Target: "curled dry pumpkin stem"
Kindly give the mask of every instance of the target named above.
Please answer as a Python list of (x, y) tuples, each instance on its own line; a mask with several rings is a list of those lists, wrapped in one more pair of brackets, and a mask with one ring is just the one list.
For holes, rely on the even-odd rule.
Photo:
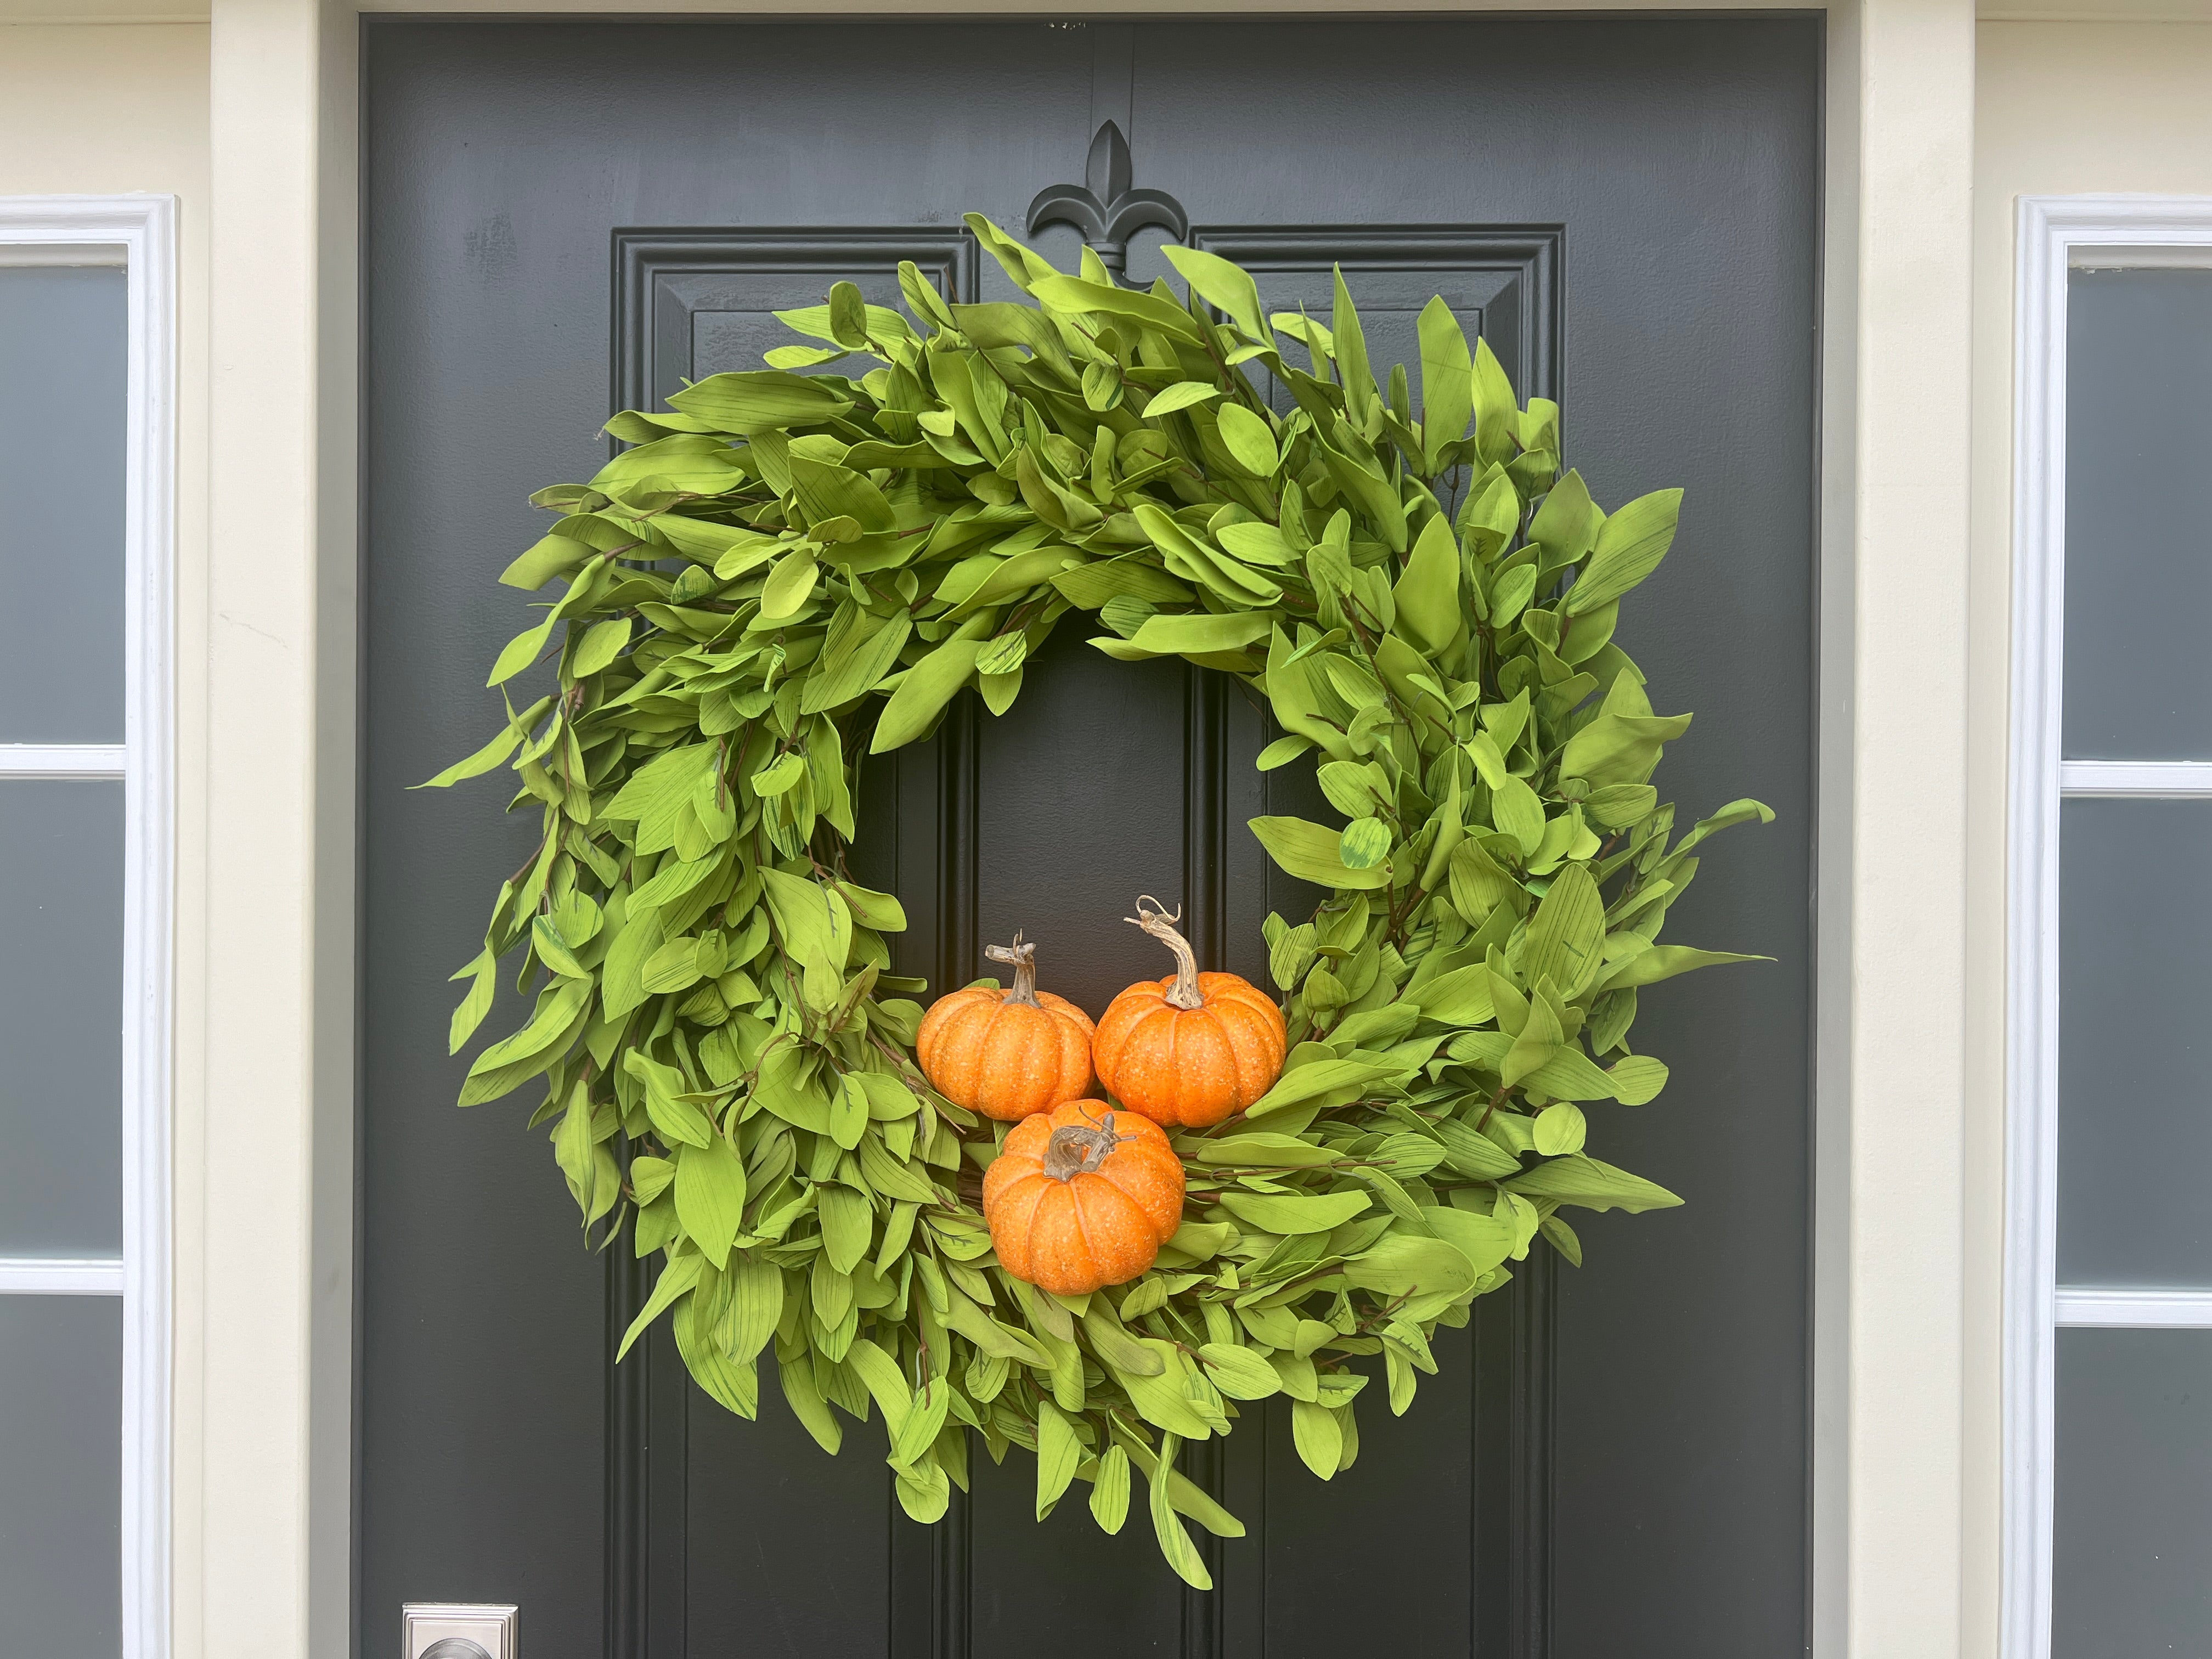
[(1066, 1182), (1079, 1175), (1098, 1170), (1118, 1144), (1141, 1137), (1116, 1133), (1114, 1114), (1109, 1109), (1092, 1125), (1064, 1124), (1052, 1130), (1042, 1162), (1045, 1176)]
[(1124, 919), (1167, 945), (1176, 958), (1177, 972), (1175, 985), (1164, 994), (1165, 1002), (1184, 1011), (1198, 1008), (1205, 1003), (1199, 982), (1199, 971), (1193, 948), (1175, 925), (1180, 921), (1182, 906), (1170, 915), (1156, 898), (1146, 894), (1136, 902), (1139, 915)]
[(994, 945), (985, 947), (984, 955), (988, 959), (1013, 966), (1015, 970), (1013, 985), (1002, 999), (1004, 1002), (1033, 1007), (1041, 1007), (1036, 988), (1036, 947), (1034, 943), (1025, 943), (1018, 930), (1011, 946)]

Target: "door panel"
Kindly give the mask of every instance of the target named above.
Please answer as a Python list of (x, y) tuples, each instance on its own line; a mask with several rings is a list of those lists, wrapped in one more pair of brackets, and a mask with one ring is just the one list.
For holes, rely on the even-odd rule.
[[(1813, 395), (1819, 28), (1812, 20), (1092, 24), (371, 20), (366, 40), (368, 392), (361, 1608), (364, 1653), (387, 1650), (404, 1599), (520, 1601), (536, 1659), (778, 1654), (1297, 1656), (1337, 1652), (1759, 1656), (1794, 1650), (1804, 1632)], [(1783, 820), (1729, 844), (1681, 910), (1684, 939), (1781, 959), (1648, 994), (1640, 1035), (1676, 1068), (1662, 1103), (1600, 1119), (1607, 1147), (1691, 1200), (1679, 1212), (1579, 1220), (1592, 1266), (1581, 1275), (1538, 1259), (1437, 1345), (1442, 1365), (1404, 1419), (1364, 1412), (1359, 1463), (1324, 1488), (1297, 1462), (1283, 1411), (1256, 1411), (1186, 1465), (1249, 1523), (1246, 1539), (1207, 1545), (1220, 1590), (1187, 1592), (1159, 1564), (1143, 1516), (1103, 1540), (1079, 1501), (1038, 1528), (1026, 1457), (974, 1458), (973, 1494), (933, 1529), (898, 1516), (872, 1425), (826, 1459), (766, 1387), (758, 1424), (736, 1422), (689, 1385), (664, 1338), (607, 1363), (643, 1283), (625, 1248), (592, 1256), (522, 1098), (461, 1114), (450, 1105), (465, 1061), (439, 1052), (450, 987), (526, 833), (496, 822), (495, 789), (408, 794), (498, 718), (483, 667), (528, 615), (492, 578), (539, 524), (527, 492), (599, 465), (599, 422), (784, 341), (772, 310), (815, 301), (840, 277), (890, 304), (902, 257), (963, 299), (1013, 293), (958, 225), (971, 207), (1018, 232), (1038, 190), (1081, 175), (1091, 132), (1109, 115), (1131, 132), (1138, 186), (1171, 191), (1191, 216), (1190, 240), (1254, 268), (1270, 309), (1327, 313), (1333, 261), (1363, 298), (1375, 361), (1416, 362), (1412, 319), (1433, 292), (1492, 342), (1522, 392), (1564, 397), (1569, 456), (1607, 502), (1673, 483), (1690, 489), (1682, 543), (1622, 630), (1666, 708), (1698, 711), (1663, 781), (1689, 814), (1754, 793)], [(1115, 665), (1087, 648), (1084, 617), (1068, 617), (1003, 718), (966, 699), (930, 743), (866, 764), (860, 865), (908, 905), (899, 969), (959, 983), (1018, 926), (1040, 941), (1046, 981), (1097, 1012), (1120, 986), (1166, 968), (1124, 916), (1139, 891), (1183, 904), (1203, 963), (1264, 977), (1260, 921), (1310, 905), (1242, 828), (1262, 811), (1328, 817), (1307, 769), (1252, 770), (1269, 723), (1241, 687), (1179, 664)], [(1152, 231), (1128, 250), (1132, 281), (1166, 273)], [(1077, 236), (1055, 227), (1037, 245), (1066, 266)]]

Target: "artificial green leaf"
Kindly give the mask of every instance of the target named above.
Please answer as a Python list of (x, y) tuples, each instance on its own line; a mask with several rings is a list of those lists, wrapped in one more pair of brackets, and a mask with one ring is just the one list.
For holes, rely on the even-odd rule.
[(824, 421), (851, 408), (850, 401), (836, 396), (833, 386), (822, 380), (781, 372), (718, 373), (669, 397), (670, 406), (728, 432), (748, 432), (797, 423)]
[(1674, 489), (1656, 491), (1624, 505), (1609, 517), (1597, 534), (1595, 550), (1567, 596), (1564, 608), (1570, 616), (1581, 616), (1616, 600), (1646, 578), (1665, 556), (1675, 533), (1683, 491)]
[(1579, 1107), (1564, 1099), (1545, 1108), (1536, 1117), (1534, 1133), (1535, 1151), (1547, 1157), (1581, 1152), (1586, 1137), (1586, 1121)]
[(924, 733), (971, 674), (982, 641), (956, 636), (944, 642), (907, 672), (879, 715), (869, 751), (881, 753), (901, 746)]
[(1208, 1377), (1222, 1393), (1237, 1401), (1261, 1401), (1281, 1390), (1279, 1375), (1265, 1360), (1248, 1348), (1234, 1344), (1215, 1342), (1206, 1345), (1198, 1351)]
[(1198, 324), (1186, 309), (1143, 290), (1121, 289), (1056, 274), (1032, 281), (1029, 290), (1048, 309), (1072, 314), (1103, 314), (1127, 319), (1167, 335), (1194, 343), (1202, 343)]
[(1129, 1458), (1119, 1443), (1110, 1446), (1099, 1458), (1090, 1507), (1094, 1519), (1103, 1532), (1110, 1535), (1118, 1534), (1127, 1516), (1130, 1489)]
[(1217, 398), (1222, 394), (1218, 388), (1206, 383), (1182, 380), (1153, 395), (1147, 402), (1145, 412), (1148, 418), (1160, 416)]
[(746, 1193), (744, 1170), (733, 1148), (720, 1134), (710, 1134), (704, 1146), (685, 1146), (676, 1150), (675, 1197), (677, 1214), (684, 1230), (718, 1270), (726, 1267), (732, 1243), (739, 1228)]
[(1742, 962), (1772, 960), (1761, 956), (1705, 951), (1679, 945), (1654, 945), (1626, 960), (1604, 980), (1604, 988), (1610, 990), (1648, 985), (1703, 967)]
[(1328, 887), (1349, 890), (1388, 887), (1393, 872), (1388, 862), (1357, 871), (1347, 866), (1340, 856), (1340, 834), (1305, 820), (1286, 817), (1264, 817), (1249, 820), (1249, 827), (1277, 864), (1291, 875)]
[(1261, 1231), (1281, 1234), (1325, 1232), (1369, 1209), (1370, 1200), (1364, 1193), (1349, 1192), (1301, 1196), (1229, 1191), (1222, 1194), (1222, 1202), (1238, 1220)]
[(1162, 248), (1163, 254), (1200, 297), (1229, 316), (1249, 339), (1264, 343), (1271, 338), (1264, 321), (1256, 286), (1249, 274), (1231, 262), (1208, 252), (1170, 243)]
[(1674, 1194), (1645, 1179), (1582, 1154), (1559, 1158), (1511, 1178), (1504, 1185), (1524, 1197), (1603, 1211), (1616, 1208), (1632, 1213), (1651, 1209), (1678, 1206), (1683, 1201)]
[(1446, 447), (1463, 439), (1473, 411), (1474, 396), (1472, 360), (1461, 325), (1441, 296), (1431, 298), (1420, 313), (1417, 326), (1421, 361), (1422, 431), (1425, 452), (1424, 470), (1431, 475), (1441, 471)]
[(1300, 1458), (1313, 1474), (1327, 1481), (1338, 1472), (1343, 1451), (1342, 1431), (1334, 1412), (1317, 1404), (1296, 1400), (1291, 1406), (1294, 1444)]
[(1224, 404), (1217, 416), (1217, 431), (1224, 447), (1240, 467), (1256, 478), (1271, 477), (1281, 462), (1276, 440), (1266, 419), (1237, 404)]
[(1084, 1449), (1069, 1419), (1048, 1401), (1039, 1401), (1037, 1412), (1037, 1467), (1035, 1517), (1041, 1522), (1048, 1516), (1075, 1476), (1084, 1455)]
[(1157, 1462), (1150, 1473), (1150, 1509), (1159, 1545), (1168, 1563), (1185, 1582), (1200, 1589), (1211, 1590), (1213, 1583), (1202, 1559), (1176, 1514), (1171, 1500), (1174, 1461), (1179, 1449), (1179, 1438), (1172, 1432), (1163, 1435)]

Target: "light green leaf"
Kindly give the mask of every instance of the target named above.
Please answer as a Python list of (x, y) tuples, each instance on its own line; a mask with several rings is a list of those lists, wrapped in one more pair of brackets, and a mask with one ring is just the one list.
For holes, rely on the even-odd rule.
[(1218, 398), (1221, 394), (1219, 388), (1212, 385), (1195, 381), (1181, 381), (1170, 386), (1152, 397), (1146, 405), (1145, 412), (1147, 418), (1160, 416)]
[(1163, 1554), (1178, 1575), (1195, 1588), (1210, 1591), (1213, 1583), (1201, 1558), (1176, 1515), (1171, 1500), (1174, 1462), (1181, 1444), (1177, 1436), (1171, 1432), (1164, 1434), (1157, 1462), (1150, 1472), (1150, 1510)]
[(1772, 960), (1764, 956), (1705, 951), (1680, 945), (1655, 945), (1630, 958), (1606, 979), (1603, 988), (1609, 990), (1652, 984), (1699, 968), (1742, 962)]
[(1199, 325), (1185, 308), (1144, 290), (1121, 289), (1060, 275), (1032, 280), (1029, 290), (1048, 309), (1068, 313), (1103, 313), (1127, 319), (1174, 337), (1196, 344), (1204, 343)]
[(1384, 1078), (1401, 1075), (1412, 1068), (1392, 1060), (1364, 1058), (1322, 1059), (1286, 1071), (1266, 1095), (1247, 1109), (1246, 1117), (1254, 1119), (1310, 1101), (1349, 1100)]
[(579, 680), (595, 675), (615, 661), (629, 641), (633, 623), (627, 617), (618, 617), (596, 623), (585, 633), (572, 659), (571, 673)]
[(1265, 325), (1256, 287), (1250, 275), (1229, 260), (1205, 251), (1170, 243), (1161, 249), (1164, 256), (1199, 297), (1228, 315), (1249, 339), (1263, 343), (1271, 343), (1271, 336)]
[(726, 432), (743, 432), (823, 422), (850, 409), (850, 401), (836, 396), (833, 386), (819, 379), (777, 371), (717, 374), (672, 394), (667, 402), (680, 412), (694, 416)]
[(1587, 1135), (1587, 1121), (1579, 1106), (1562, 1099), (1546, 1108), (1536, 1117), (1534, 1132), (1535, 1150), (1541, 1155), (1555, 1156), (1581, 1152)]
[(710, 1134), (705, 1146), (689, 1146), (676, 1149), (675, 1201), (678, 1220), (708, 1259), (719, 1269), (726, 1267), (731, 1247), (740, 1224), (746, 1192), (744, 1170), (734, 1150), (721, 1134)]
[(785, 620), (795, 615), (812, 593), (818, 574), (817, 564), (811, 553), (802, 550), (786, 554), (777, 563), (764, 584), (761, 596), (761, 617), (769, 620)]
[(1117, 1534), (1126, 1519), (1130, 1492), (1130, 1473), (1128, 1455), (1118, 1443), (1109, 1448), (1098, 1461), (1090, 1505), (1094, 1520), (1103, 1531), (1109, 1535)]
[(1239, 466), (1256, 478), (1271, 478), (1281, 461), (1274, 434), (1264, 417), (1236, 403), (1223, 405), (1217, 416), (1217, 431), (1223, 445)]
[(1222, 1394), (1238, 1401), (1255, 1401), (1267, 1398), (1281, 1390), (1281, 1379), (1273, 1366), (1249, 1349), (1235, 1344), (1212, 1342), (1198, 1350), (1207, 1376)]
[(452, 765), (425, 782), (409, 787), (412, 788), (444, 787), (491, 770), (506, 760), (551, 706), (553, 698), (549, 696), (534, 702), (521, 715), (512, 717), (501, 733), (470, 757)]
[(1297, 1400), (1291, 1406), (1294, 1443), (1301, 1459), (1319, 1479), (1328, 1480), (1338, 1472), (1344, 1448), (1342, 1430), (1333, 1409)]
[(1513, 836), (1520, 845), (1524, 856), (1533, 855), (1542, 843), (1545, 830), (1544, 805), (1529, 786), (1521, 778), (1509, 775), (1492, 791), (1492, 817), (1498, 830)]
[(1039, 1522), (1045, 1520), (1074, 1478), (1084, 1456), (1084, 1449), (1071, 1420), (1048, 1400), (1038, 1404), (1037, 1432), (1036, 1517)]
[(1347, 823), (1340, 838), (1339, 858), (1348, 871), (1364, 871), (1377, 866), (1389, 853), (1394, 841), (1389, 826), (1377, 817), (1361, 817)]
[(982, 641), (956, 636), (946, 641), (908, 671), (887, 702), (878, 719), (869, 751), (879, 754), (899, 747), (923, 734), (971, 675)]
[(1352, 890), (1383, 888), (1389, 886), (1393, 871), (1389, 862), (1358, 871), (1346, 866), (1340, 855), (1340, 834), (1306, 820), (1288, 817), (1266, 817), (1251, 819), (1248, 824), (1276, 863), (1291, 875), (1332, 888)]
[(1432, 656), (1445, 651), (1465, 625), (1459, 591), (1460, 551), (1448, 520), (1440, 513), (1431, 517), (1416, 540), (1393, 590), (1398, 620), (1417, 644), (1423, 646)]
[(619, 1342), (615, 1359), (619, 1363), (640, 1335), (678, 1297), (690, 1291), (696, 1285), (702, 1267), (702, 1259), (696, 1255), (687, 1255), (670, 1260), (657, 1279), (652, 1292)]
[(1598, 533), (1595, 549), (1566, 598), (1564, 608), (1569, 616), (1580, 616), (1616, 600), (1646, 578), (1664, 557), (1675, 534), (1683, 491), (1674, 488), (1654, 492), (1627, 503), (1610, 516)]
[(1354, 427), (1363, 427), (1378, 397), (1370, 363), (1361, 325), (1340, 265), (1334, 268), (1334, 296), (1331, 327), (1339, 374), (1345, 393), (1346, 414)]
[(1222, 1194), (1222, 1203), (1238, 1220), (1261, 1231), (1284, 1235), (1325, 1232), (1370, 1209), (1370, 1200), (1364, 1193), (1347, 1192), (1303, 1196), (1229, 1191)]
[(1501, 1183), (1510, 1190), (1534, 1200), (1547, 1200), (1601, 1211), (1618, 1208), (1632, 1213), (1680, 1205), (1681, 1198), (1648, 1180), (1582, 1154), (1576, 1154), (1553, 1160)]
[(1530, 921), (1522, 955), (1522, 975), (1531, 986), (1548, 975), (1559, 988), (1563, 999), (1571, 1000), (1590, 980), (1601, 965), (1605, 932), (1604, 904), (1596, 884), (1583, 865), (1570, 865), (1558, 873)]
[(1473, 410), (1473, 374), (1470, 353), (1460, 323), (1440, 295), (1431, 300), (1421, 313), (1418, 323), (1421, 371), (1422, 424), (1425, 471), (1432, 475), (1442, 470), (1444, 448), (1464, 437)]
[(1667, 1065), (1649, 1055), (1628, 1055), (1615, 1064), (1607, 1073), (1613, 1087), (1613, 1097), (1625, 1105), (1644, 1104), (1662, 1092), (1669, 1074)]

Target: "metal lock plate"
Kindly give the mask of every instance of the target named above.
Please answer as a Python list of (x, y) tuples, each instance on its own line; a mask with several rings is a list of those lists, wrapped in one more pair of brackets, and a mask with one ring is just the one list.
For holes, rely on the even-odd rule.
[(517, 1607), (510, 1605), (441, 1603), (407, 1603), (403, 1609), (403, 1644), (401, 1659), (519, 1659)]

